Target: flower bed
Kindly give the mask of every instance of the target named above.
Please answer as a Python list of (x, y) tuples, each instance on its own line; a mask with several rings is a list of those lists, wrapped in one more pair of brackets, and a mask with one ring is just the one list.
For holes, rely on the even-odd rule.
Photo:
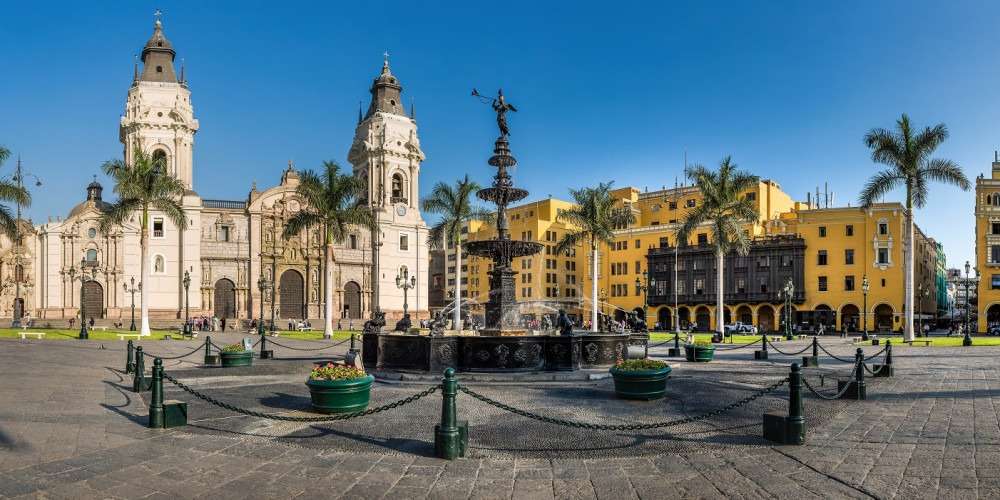
[(711, 343), (701, 341), (697, 341), (692, 344), (686, 344), (684, 347), (687, 361), (696, 362), (711, 362), (714, 358), (715, 346), (711, 345)]
[(222, 348), (220, 354), (221, 363), (222, 367), (229, 367), (252, 366), (252, 351), (245, 350), (242, 344), (231, 344)]
[(316, 411), (324, 413), (351, 413), (365, 410), (369, 404), (371, 387), (374, 377), (365, 373), (364, 370), (343, 364), (328, 363), (313, 368), (305, 384), (309, 387), (313, 407)]
[(620, 398), (649, 400), (658, 399), (664, 396), (666, 388), (666, 381), (671, 371), (670, 366), (661, 361), (646, 359), (635, 359), (618, 363), (609, 370), (614, 381), (616, 395)]

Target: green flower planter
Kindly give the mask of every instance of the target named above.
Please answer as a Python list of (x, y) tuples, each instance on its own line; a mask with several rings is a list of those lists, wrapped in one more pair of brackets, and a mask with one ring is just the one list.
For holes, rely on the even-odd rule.
[(628, 399), (653, 400), (664, 397), (667, 378), (671, 371), (671, 367), (667, 366), (660, 369), (646, 370), (633, 370), (625, 371), (612, 367), (609, 371), (613, 377), (616, 395), (621, 398)]
[(305, 384), (309, 387), (313, 407), (316, 411), (324, 413), (350, 413), (366, 410), (370, 400), (370, 393), (371, 385), (374, 379), (371, 374), (361, 378), (345, 380), (307, 380)]
[(220, 352), (221, 366), (224, 367), (232, 367), (251, 366), (252, 364), (253, 355), (252, 351), (244, 351), (240, 352)]
[(711, 362), (714, 358), (715, 346), (709, 345), (693, 345), (689, 344), (684, 346), (687, 361), (696, 362)]

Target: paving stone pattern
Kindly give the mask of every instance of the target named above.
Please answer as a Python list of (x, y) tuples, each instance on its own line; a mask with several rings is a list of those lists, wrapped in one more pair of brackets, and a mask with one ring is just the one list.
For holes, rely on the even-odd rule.
[[(870, 401), (829, 403), (807, 396), (808, 443), (803, 446), (772, 446), (760, 438), (760, 413), (769, 408), (784, 408), (787, 388), (724, 416), (675, 428), (627, 433), (595, 433), (544, 424), (498, 410), (460, 394), (460, 416), (471, 421), (470, 458), (448, 462), (432, 457), (432, 426), (440, 411), (439, 394), (405, 407), (350, 423), (292, 424), (236, 415), (169, 388), (166, 397), (189, 401), (192, 425), (167, 431), (146, 429), (146, 399), (129, 391), (131, 377), (123, 375), (124, 343), (117, 342), (2, 341), (0, 352), (0, 498), (335, 498), (1000, 498), (1000, 427), (995, 400), (1000, 396), (995, 360), (1000, 348), (896, 348), (896, 378), (869, 380)], [(474, 386), (480, 392), (513, 405), (573, 420), (600, 422), (650, 422), (697, 414), (744, 396), (783, 377), (792, 358), (773, 355), (770, 362), (753, 362), (751, 349), (718, 352), (718, 361), (706, 365), (677, 361), (667, 400), (650, 403), (623, 402), (612, 398), (610, 381)], [(308, 414), (308, 393), (303, 383), (311, 355), (274, 350), (281, 360), (244, 371), (197, 368), (200, 356), (165, 363), (171, 373), (219, 399), (269, 413)], [(850, 368), (824, 357), (821, 369), (808, 369), (809, 382), (834, 391), (833, 378)], [(422, 390), (421, 385), (379, 384), (373, 392), (373, 405)], [(167, 355), (190, 351), (195, 342), (146, 342), (147, 350)], [(839, 356), (850, 356), (855, 348), (834, 337), (823, 341)], [(283, 339), (285, 344), (306, 347), (314, 344)], [(804, 342), (781, 343), (796, 351)]]

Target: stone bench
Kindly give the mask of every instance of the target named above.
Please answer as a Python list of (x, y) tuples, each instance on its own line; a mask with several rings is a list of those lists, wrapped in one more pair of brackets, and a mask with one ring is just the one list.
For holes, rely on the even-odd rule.
[(36, 339), (42, 339), (47, 334), (44, 332), (37, 332), (21, 331), (20, 333), (19, 331), (20, 338), (21, 340), (25, 340), (28, 335), (32, 335), (36, 337)]
[(118, 340), (123, 341), (121, 340), (126, 340), (126, 338), (133, 338), (137, 340), (141, 338), (141, 334), (137, 333), (119, 333), (121, 334), (117, 334)]
[(105, 331), (105, 333), (108, 329), (108, 327), (106, 326), (94, 326), (89, 328), (92, 330), (98, 330)]
[(910, 344), (912, 347), (913, 343), (920, 342), (924, 343), (925, 347), (929, 346), (933, 341), (934, 340), (917, 339), (913, 339), (915, 340), (904, 341), (904, 342)]

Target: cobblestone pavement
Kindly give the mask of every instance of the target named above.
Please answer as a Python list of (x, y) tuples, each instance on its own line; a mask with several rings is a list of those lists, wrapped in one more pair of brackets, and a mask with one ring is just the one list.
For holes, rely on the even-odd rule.
[[(626, 433), (596, 433), (553, 426), (510, 414), (460, 395), (459, 411), (470, 423), (470, 458), (449, 462), (432, 458), (432, 427), (441, 403), (437, 394), (402, 408), (356, 421), (305, 425), (280, 423), (229, 413), (168, 386), (166, 396), (190, 402), (190, 426), (165, 431), (146, 429), (146, 394), (130, 392), (131, 377), (123, 376), (124, 344), (119, 342), (0, 341), (0, 498), (290, 498), (304, 496), (359, 498), (928, 498), (1000, 497), (1000, 426), (995, 402), (1000, 396), (995, 360), (1000, 348), (896, 348), (896, 377), (870, 380), (868, 402), (805, 400), (809, 433), (805, 446), (772, 446), (760, 438), (760, 412), (784, 406), (785, 388), (718, 418), (674, 428)], [(507, 403), (546, 414), (588, 422), (652, 422), (699, 414), (747, 395), (783, 377), (792, 358), (773, 354), (770, 362), (752, 362), (752, 348), (717, 352), (717, 361), (706, 365), (676, 361), (667, 400), (647, 404), (613, 400), (609, 381), (469, 386)], [(313, 353), (274, 348), (279, 360), (242, 371), (196, 368), (201, 356), (165, 363), (169, 372), (199, 390), (240, 406), (271, 413), (306, 414), (309, 396), (302, 382)], [(426, 385), (379, 384), (373, 392), (373, 405), (415, 393)], [(833, 391), (830, 378), (847, 370), (823, 355), (823, 368), (807, 370), (814, 386), (824, 374), (826, 390)], [(145, 342), (148, 350), (164, 356), (192, 351), (197, 342)], [(850, 357), (855, 348), (839, 338), (822, 339), (837, 356)], [(281, 343), (306, 349), (320, 344), (281, 339)], [(805, 341), (779, 343), (783, 350), (799, 350)], [(318, 354), (344, 353), (342, 346)], [(666, 354), (666, 345), (652, 354)]]

